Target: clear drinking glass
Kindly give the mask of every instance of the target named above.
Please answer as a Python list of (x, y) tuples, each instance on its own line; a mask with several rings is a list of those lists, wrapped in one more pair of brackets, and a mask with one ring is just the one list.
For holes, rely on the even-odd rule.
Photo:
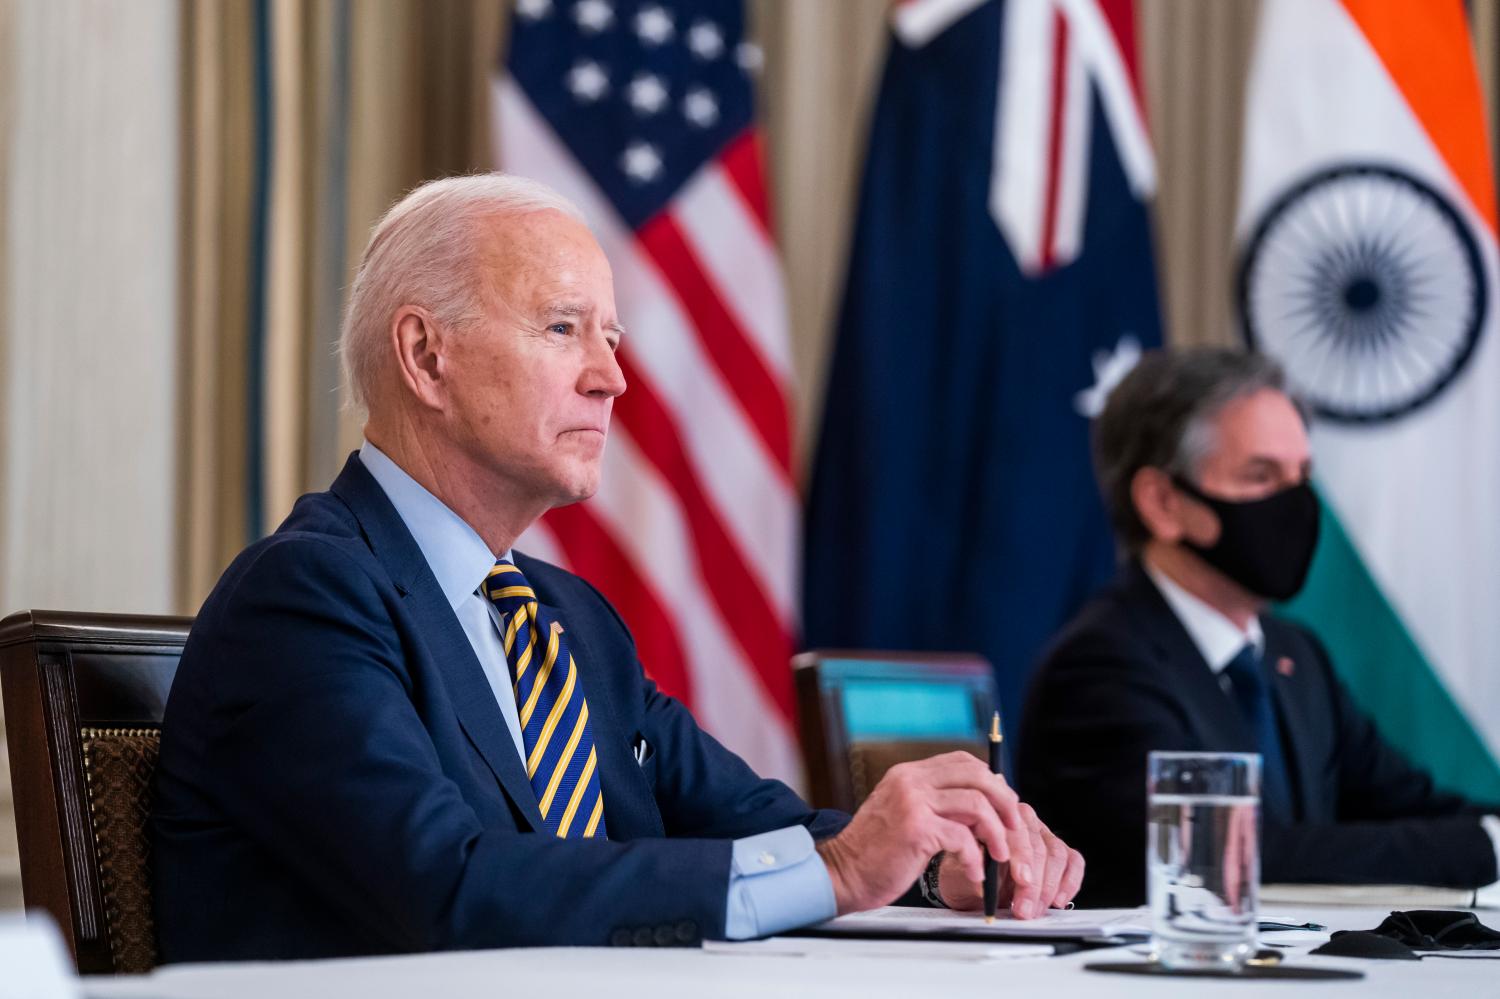
[(1148, 761), (1148, 821), (1147, 878), (1155, 955), (1165, 966), (1177, 969), (1217, 968), (1238, 971), (1256, 949), (1258, 927), (1260, 754), (1151, 752)]

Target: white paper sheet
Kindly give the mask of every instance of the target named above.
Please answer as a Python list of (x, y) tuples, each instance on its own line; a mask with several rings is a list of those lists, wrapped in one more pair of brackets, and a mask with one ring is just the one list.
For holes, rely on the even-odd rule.
[(878, 940), (851, 938), (809, 937), (773, 937), (768, 939), (737, 942), (706, 941), (703, 946), (704, 951), (734, 955), (761, 954), (814, 958), (889, 958), (917, 960), (995, 961), (1049, 957), (1056, 953), (1052, 944), (996, 941)]
[(1054, 910), (1041, 917), (1025, 920), (1012, 918), (1007, 910), (999, 913), (993, 923), (986, 923), (982, 914), (911, 907), (889, 906), (860, 913), (848, 914), (815, 926), (821, 932), (857, 935), (872, 933), (898, 933), (903, 935), (948, 934), (1005, 939), (1038, 938), (1082, 939), (1144, 934), (1150, 931), (1144, 910)]

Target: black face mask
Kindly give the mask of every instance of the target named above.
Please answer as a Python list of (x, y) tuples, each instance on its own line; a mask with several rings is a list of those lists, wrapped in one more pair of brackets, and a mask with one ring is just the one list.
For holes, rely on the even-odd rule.
[(1307, 481), (1255, 501), (1232, 501), (1208, 495), (1190, 483), (1174, 475), (1173, 482), (1181, 490), (1213, 510), (1220, 523), (1220, 536), (1212, 546), (1202, 546), (1184, 538), (1180, 543), (1248, 591), (1269, 600), (1282, 601), (1296, 595), (1306, 580), (1319, 534), (1320, 510), (1317, 496)]

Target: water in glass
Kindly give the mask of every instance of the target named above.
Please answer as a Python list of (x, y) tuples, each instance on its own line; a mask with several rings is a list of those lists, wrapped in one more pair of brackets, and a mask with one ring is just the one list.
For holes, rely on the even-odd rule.
[(1150, 766), (1147, 863), (1154, 946), (1159, 961), (1172, 968), (1241, 968), (1256, 947), (1259, 874), (1258, 828), (1259, 824), (1259, 757), (1255, 754), (1152, 754)]

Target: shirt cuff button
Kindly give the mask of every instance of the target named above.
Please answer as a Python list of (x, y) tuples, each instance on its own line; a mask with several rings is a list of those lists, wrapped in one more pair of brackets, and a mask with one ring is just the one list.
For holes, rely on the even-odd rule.
[(772, 853), (768, 851), (764, 851), (759, 854), (758, 859), (759, 863), (763, 866), (771, 866), (775, 864), (776, 860), (776, 856)]

